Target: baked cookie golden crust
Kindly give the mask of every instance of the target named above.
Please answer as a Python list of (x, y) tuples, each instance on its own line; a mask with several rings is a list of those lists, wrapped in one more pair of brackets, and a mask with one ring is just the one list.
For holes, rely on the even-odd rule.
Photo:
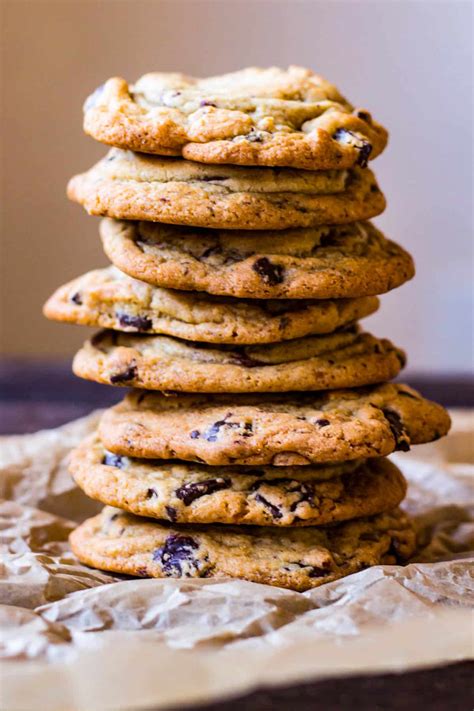
[(385, 200), (370, 169), (355, 168), (337, 171), (313, 171), (267, 168), (249, 168), (224, 165), (212, 166), (174, 158), (165, 158), (112, 149), (109, 154), (86, 173), (73, 177), (68, 184), (68, 196), (85, 207), (90, 214), (130, 220), (142, 220), (203, 227), (235, 229), (281, 229), (353, 222), (380, 214), (385, 208)]
[(138, 517), (107, 506), (101, 514), (88, 520), (73, 531), (70, 537), (71, 547), (81, 562), (96, 568), (122, 574), (144, 577), (167, 578), (238, 578), (300, 591), (304, 591), (378, 564), (392, 564), (405, 561), (414, 553), (416, 542), (414, 530), (408, 518), (399, 510), (324, 527), (290, 528), (268, 527), (245, 527), (218, 525), (185, 525), (177, 527), (166, 523)]
[(145, 222), (131, 222), (106, 219), (101, 222), (100, 231), (104, 249), (108, 257), (117, 267), (131, 276), (157, 286), (245, 298), (346, 298), (381, 294), (399, 286), (414, 276), (415, 270), (411, 255), (386, 237), (369, 222), (280, 231), (225, 231), (175, 226)]
[(337, 390), (313, 394), (263, 395), (165, 395), (161, 393), (136, 390), (128, 394), (122, 402), (105, 411), (99, 425), (100, 437), (106, 448), (116, 454), (131, 457), (192, 460), (212, 465), (265, 465), (284, 466), (343, 462), (361, 458), (385, 456), (396, 450), (406, 451), (413, 445), (429, 442), (447, 434), (451, 420), (442, 406), (428, 400), (406, 385), (387, 383), (380, 385), (350, 390)]
[(241, 525), (278, 526), (317, 526), (390, 511), (401, 502), (406, 492), (406, 483), (400, 471), (386, 459), (375, 459), (360, 465), (357, 469), (321, 480), (317, 467), (266, 467), (261, 469), (236, 467), (216, 467), (173, 461), (133, 459), (109, 453), (97, 437), (91, 437), (72, 452), (69, 470), (79, 487), (91, 498), (135, 514), (180, 523), (219, 523)]
[(386, 381), (396, 376), (405, 363), (405, 354), (385, 339), (381, 340), (367, 333), (360, 333), (356, 327), (350, 327), (345, 330), (322, 336), (311, 336), (286, 342), (256, 346), (218, 346), (180, 340), (159, 335), (149, 336), (111, 331), (100, 331), (77, 352), (73, 364), (74, 373), (83, 378), (109, 384), (157, 390), (168, 390), (190, 392), (253, 392), (305, 390), (319, 390), (358, 386)]
[(267, 343), (297, 338), (311, 334), (329, 333), (371, 314), (378, 309), (378, 300), (375, 296), (356, 299), (322, 300), (257, 300), (245, 301), (229, 297), (217, 297), (202, 293), (183, 292), (156, 287), (129, 277), (113, 266), (88, 273), (59, 288), (45, 304), (44, 313), (48, 318), (71, 323), (130, 332), (165, 334), (185, 339), (212, 343), (247, 344)]
[(285, 166), (314, 170), (366, 165), (368, 160), (380, 154), (387, 144), (388, 132), (372, 118), (366, 110), (355, 110), (336, 88), (308, 69), (291, 66), (285, 70), (274, 67), (263, 69), (253, 67), (225, 75), (199, 79), (176, 73), (148, 73), (131, 86), (122, 78), (111, 78), (88, 98), (84, 107), (84, 131), (105, 144), (140, 152), (179, 156), (199, 162), (265, 166)]

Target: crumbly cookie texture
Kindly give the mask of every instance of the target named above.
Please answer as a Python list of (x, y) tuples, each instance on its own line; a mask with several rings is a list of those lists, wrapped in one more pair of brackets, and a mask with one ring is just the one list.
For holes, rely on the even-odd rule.
[(195, 392), (254, 392), (333, 389), (343, 387), (353, 387), (389, 380), (398, 373), (405, 363), (405, 354), (385, 339), (380, 340), (367, 333), (360, 333), (356, 326), (328, 335), (307, 337), (290, 341), (259, 346), (218, 346), (179, 340), (161, 335), (149, 336), (108, 331), (99, 332), (74, 356), (73, 369), (76, 375), (103, 383), (157, 390), (167, 390)]
[(381, 213), (387, 204), (370, 169), (353, 168), (347, 171), (313, 171), (267, 168), (249, 168), (224, 165), (212, 166), (174, 158), (165, 158), (112, 149), (109, 154), (86, 173), (74, 176), (68, 184), (68, 196), (85, 207), (90, 214), (108, 216), (113, 218), (150, 221), (215, 228), (242, 229), (280, 229), (351, 222), (372, 217)]
[(173, 395), (137, 390), (128, 394), (123, 401), (105, 412), (99, 426), (100, 437), (106, 448), (118, 455), (147, 458), (174, 458), (203, 462), (209, 465), (267, 465), (282, 466), (349, 461), (361, 458), (385, 456), (396, 450), (406, 451), (413, 445), (429, 442), (447, 434), (451, 420), (443, 407), (426, 399), (406, 385), (388, 383), (354, 390), (338, 390), (312, 394), (266, 395)]
[(84, 130), (95, 139), (107, 144), (140, 152), (181, 156), (199, 162), (271, 166), (288, 166), (314, 170), (364, 165), (383, 151), (388, 139), (387, 131), (373, 120), (367, 110), (355, 110), (334, 86), (310, 70), (294, 65), (285, 70), (274, 67), (264, 69), (253, 67), (229, 74), (200, 79), (176, 73), (148, 73), (131, 86), (122, 78), (111, 78), (88, 98), (84, 107)]
[(297, 338), (311, 334), (329, 333), (371, 314), (378, 309), (378, 300), (375, 296), (356, 299), (322, 300), (257, 300), (245, 301), (231, 297), (221, 297), (159, 288), (129, 277), (113, 266), (90, 272), (59, 288), (45, 304), (44, 313), (48, 318), (66, 322), (130, 332), (165, 334), (181, 338), (212, 343), (245, 344), (267, 343)]
[(142, 577), (171, 578), (226, 577), (239, 578), (301, 591), (307, 590), (377, 564), (392, 564), (405, 561), (414, 553), (416, 543), (414, 530), (406, 515), (399, 510), (324, 527), (293, 528), (263, 527), (245, 527), (218, 525), (184, 525), (178, 527), (135, 516), (107, 506), (101, 514), (85, 522), (73, 531), (69, 539), (73, 551), (83, 563), (103, 570)]
[[(352, 471), (321, 480), (317, 467), (262, 468), (216, 467), (181, 462), (133, 459), (110, 454), (95, 435), (84, 442), (71, 454), (70, 471), (79, 487), (91, 498), (138, 515), (183, 523), (217, 523), (267, 526), (316, 526), (390, 511), (401, 502), (406, 492), (406, 482), (398, 469), (386, 459), (374, 459)], [(298, 477), (299, 469), (303, 469), (303, 475)]]
[(280, 231), (219, 231), (144, 222), (129, 222), (105, 219), (101, 223), (100, 230), (104, 249), (110, 260), (123, 271), (136, 278), (158, 286), (179, 289), (205, 291), (212, 294), (252, 298), (345, 298), (381, 294), (399, 286), (414, 276), (415, 270), (411, 255), (386, 237), (369, 222)]

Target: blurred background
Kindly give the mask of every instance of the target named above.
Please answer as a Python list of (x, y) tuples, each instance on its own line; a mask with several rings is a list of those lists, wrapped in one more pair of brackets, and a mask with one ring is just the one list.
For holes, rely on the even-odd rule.
[(369, 109), (392, 133), (388, 149), (373, 165), (389, 204), (386, 213), (375, 221), (391, 237), (405, 246), (416, 257), (417, 279), (383, 298), (380, 313), (365, 322), (378, 335), (387, 336), (408, 350), (410, 374), (465, 374), (472, 369), (473, 261), (472, 216), (472, 70), (471, 3), (462, 1), (368, 0), (2, 0), (3, 199), (1, 352), (9, 357), (69, 358), (86, 336), (86, 329), (47, 322), (41, 315), (41, 305), (55, 288), (81, 273), (106, 264), (97, 235), (98, 221), (65, 198), (65, 184), (71, 175), (89, 168), (107, 149), (82, 134), (82, 104), (89, 93), (111, 75), (133, 80), (148, 70), (179, 71), (200, 76), (231, 71), (248, 65), (299, 64), (312, 68), (337, 85), (355, 105)]

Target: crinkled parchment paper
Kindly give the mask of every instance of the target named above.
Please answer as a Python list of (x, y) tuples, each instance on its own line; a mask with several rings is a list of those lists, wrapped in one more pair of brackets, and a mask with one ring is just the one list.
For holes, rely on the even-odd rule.
[(96, 426), (99, 412), (56, 429), (29, 435), (0, 438), (0, 707), (6, 711), (93, 711), (97, 709), (136, 709), (199, 702), (245, 692), (259, 685), (285, 684), (335, 675), (403, 670), (473, 657), (472, 627), (474, 542), (473, 503), (474, 422), (472, 412), (455, 411), (453, 431), (448, 438), (393, 457), (410, 482), (405, 508), (415, 517), (420, 543), (416, 557), (406, 567), (378, 566), (302, 594), (242, 581), (122, 579), (81, 566), (68, 549), (67, 536), (75, 525), (101, 508), (78, 491), (66, 471), (69, 449)]

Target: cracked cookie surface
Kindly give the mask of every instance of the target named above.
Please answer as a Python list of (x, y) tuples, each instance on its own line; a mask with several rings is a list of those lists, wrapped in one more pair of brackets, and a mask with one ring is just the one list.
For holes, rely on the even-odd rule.
[(369, 222), (280, 231), (228, 231), (174, 226), (147, 222), (131, 222), (103, 219), (100, 229), (104, 250), (114, 264), (129, 275), (157, 286), (245, 298), (349, 298), (380, 294), (399, 286), (414, 276), (414, 265), (411, 256), (397, 244), (385, 238), (381, 232)]
[(191, 293), (155, 287), (127, 276), (113, 266), (87, 273), (59, 288), (50, 298), (43, 309), (48, 318), (77, 324), (130, 332), (165, 334), (185, 339), (214, 343), (245, 344), (268, 343), (292, 339), (312, 334), (328, 333), (371, 314), (378, 308), (378, 300), (374, 297), (330, 301), (320, 300), (257, 300), (245, 301), (229, 297), (217, 297), (202, 293)]
[(450, 424), (449, 416), (442, 406), (428, 400), (406, 385), (389, 383), (355, 390), (338, 390), (312, 394), (264, 395), (253, 396), (239, 395), (169, 395), (139, 390), (129, 393), (122, 402), (105, 411), (99, 425), (100, 436), (107, 449), (119, 455), (147, 458), (174, 458), (201, 462), (211, 465), (268, 465), (281, 466), (350, 461), (361, 458), (385, 456), (396, 450), (406, 451), (413, 445), (429, 442), (447, 434)]
[(96, 435), (84, 442), (71, 453), (70, 471), (79, 487), (91, 498), (138, 515), (181, 523), (220, 523), (242, 525), (277, 526), (317, 526), (389, 511), (400, 503), (406, 492), (406, 482), (397, 467), (386, 459), (374, 459), (344, 472), (344, 465), (329, 467), (266, 467), (259, 469), (248, 467), (216, 467), (173, 461), (134, 459), (113, 454), (107, 451)]
[(312, 336), (279, 343), (250, 346), (213, 345), (180, 340), (166, 336), (121, 333), (116, 331), (103, 331), (98, 333), (79, 350), (73, 361), (73, 370), (76, 375), (102, 383), (156, 390), (169, 390), (189, 392), (277, 392), (297, 390), (319, 390), (359, 386), (388, 380), (396, 376), (405, 363), (405, 354), (386, 339), (379, 339), (352, 326), (328, 335)]
[(189, 159), (206, 163), (222, 163), (269, 166), (286, 166), (315, 170), (363, 165), (381, 153), (387, 142), (387, 131), (372, 119), (368, 110), (355, 110), (333, 85), (308, 69), (291, 65), (286, 70), (275, 67), (264, 69), (252, 67), (229, 74), (200, 79), (176, 73), (147, 73), (132, 86), (120, 77), (111, 78), (88, 98), (84, 107), (84, 130), (95, 139), (107, 144), (140, 152), (182, 156)]
[(354, 168), (349, 170), (319, 171), (267, 168), (248, 168), (225, 165), (212, 166), (174, 158), (165, 158), (112, 149), (107, 156), (85, 173), (73, 177), (68, 184), (68, 197), (82, 205), (91, 214), (131, 220), (142, 220), (203, 227), (237, 229), (281, 229), (350, 222), (370, 218), (383, 212), (386, 202), (370, 169)]
[(415, 550), (415, 533), (407, 516), (399, 510), (325, 527), (292, 528), (262, 527), (243, 527), (219, 525), (183, 525), (178, 527), (135, 516), (107, 506), (100, 515), (86, 521), (73, 531), (70, 537), (71, 547), (81, 562), (96, 568), (122, 574), (144, 577), (165, 578), (232, 577), (302, 591), (310, 589), (374, 565), (402, 562), (408, 559)]

